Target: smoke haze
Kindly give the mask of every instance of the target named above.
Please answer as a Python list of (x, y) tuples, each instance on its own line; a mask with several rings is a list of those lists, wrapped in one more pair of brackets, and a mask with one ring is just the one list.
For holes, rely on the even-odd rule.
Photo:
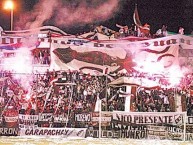
[(33, 8), (33, 10), (29, 12), (26, 12), (20, 16), (18, 21), (16, 23), (16, 27), (15, 27), (17, 30), (22, 29), (30, 29), (40, 27), (44, 25), (49, 24), (50, 22), (54, 25), (60, 27), (65, 27), (65, 28), (74, 26), (75, 25), (81, 25), (99, 22), (107, 20), (111, 18), (119, 9), (119, 0), (80, 0), (82, 1), (76, 0), (40, 0)]

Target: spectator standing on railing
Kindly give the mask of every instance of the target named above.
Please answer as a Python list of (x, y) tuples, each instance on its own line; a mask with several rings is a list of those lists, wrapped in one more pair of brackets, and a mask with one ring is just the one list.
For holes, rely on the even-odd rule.
[(19, 111), (19, 114), (24, 114), (25, 116), (28, 106), (28, 102), (24, 101), (25, 102), (20, 102), (21, 108)]
[(38, 50), (35, 49), (33, 53), (33, 58), (34, 56), (33, 60), (33, 64), (38, 64), (40, 60), (39, 61), (38, 52), (39, 54)]
[(2, 27), (0, 25), (0, 36), (2, 36), (3, 32), (4, 31)]
[(35, 115), (36, 113), (37, 105), (35, 101), (35, 99), (32, 99), (30, 103), (31, 103), (31, 106), (30, 115)]
[(184, 28), (183, 27), (179, 27), (179, 29), (178, 33), (182, 35), (184, 35)]
[(44, 54), (42, 50), (39, 51), (39, 56), (40, 64), (43, 64), (44, 62)]
[(167, 26), (165, 25), (163, 25), (161, 29), (161, 34), (163, 37), (167, 36)]
[(49, 54), (48, 50), (46, 50), (45, 49), (44, 54), (43, 58), (44, 56), (43, 61), (44, 61), (43, 64), (50, 64), (49, 55)]

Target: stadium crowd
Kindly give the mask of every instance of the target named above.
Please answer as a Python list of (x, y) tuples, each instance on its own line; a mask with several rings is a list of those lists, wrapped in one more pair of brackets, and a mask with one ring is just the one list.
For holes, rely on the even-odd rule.
[[(92, 76), (89, 74), (84, 74), (80, 71), (61, 71), (57, 72), (53, 70), (54, 71), (48, 71), (44, 74), (37, 74), (33, 76), (33, 80), (30, 82), (31, 88), (26, 91), (19, 82), (13, 76), (11, 72), (0, 72), (1, 80), (1, 113), (11, 106), (18, 110), (22, 114), (54, 113), (57, 114), (64, 113), (68, 113), (68, 111), (83, 112), (93, 112), (95, 109), (95, 105), (98, 98), (102, 99), (102, 110), (107, 110), (111, 111), (115, 110), (124, 111), (125, 97), (120, 97), (119, 90), (122, 88), (115, 88), (108, 86), (109, 80), (106, 75), (102, 76)], [(164, 88), (157, 88), (147, 89), (141, 88), (137, 90), (135, 97), (131, 103), (134, 103), (135, 109), (132, 111), (147, 112), (160, 112), (175, 111), (175, 106), (174, 102), (175, 94), (185, 96), (186, 100), (186, 104), (188, 113), (192, 115), (191, 109), (189, 109), (193, 107), (193, 100), (191, 94), (191, 82), (193, 77), (187, 77), (189, 83), (189, 87), (187, 89), (183, 88), (177, 89), (172, 88), (168, 89)]]
[[(58, 118), (63, 117), (62, 121), (56, 122), (53, 121), (37, 123), (40, 127), (60, 127), (64, 126), (73, 127), (82, 127), (86, 125), (91, 125), (86, 122), (75, 122), (75, 114), (92, 113), (96, 111), (97, 99), (102, 99), (102, 111), (125, 111), (125, 97), (120, 97), (120, 90), (125, 91), (125, 87), (117, 87), (115, 88), (107, 85), (111, 82), (106, 75), (102, 76), (92, 76), (89, 74), (84, 74), (80, 71), (52, 71), (48, 71), (44, 74), (36, 74), (31, 78), (33, 78), (30, 83), (30, 88), (27, 89), (23, 88), (19, 81), (14, 78), (13, 73), (1, 71), (1, 75), (0, 84), (1, 88), (0, 107), (0, 112), (2, 117), (11, 116), (17, 116), (18, 114), (27, 115), (52, 114), (52, 120)], [(186, 79), (190, 86), (187, 89), (183, 88), (154, 88), (150, 89), (140, 88), (136, 90), (136, 95), (132, 95), (131, 100), (131, 112), (175, 112), (176, 108), (175, 99), (176, 95), (182, 96), (182, 110), (187, 112), (189, 116), (193, 115), (193, 98), (191, 92), (191, 83), (193, 77), (189, 75)], [(117, 74), (116, 78), (117, 77), (124, 76), (128, 77), (128, 74)], [(68, 119), (68, 123), (64, 122)]]
[(33, 58), (33, 64), (50, 64), (50, 59), (51, 61), (50, 57), (50, 53), (48, 49), (42, 50), (38, 49), (34, 49), (32, 52)]

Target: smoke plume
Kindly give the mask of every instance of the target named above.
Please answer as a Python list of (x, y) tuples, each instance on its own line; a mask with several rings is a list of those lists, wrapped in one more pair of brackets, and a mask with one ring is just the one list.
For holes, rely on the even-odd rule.
[(109, 19), (118, 11), (119, 7), (119, 0), (80, 0), (82, 1), (76, 0), (41, 0), (33, 7), (33, 11), (27, 12), (21, 15), (18, 21), (15, 28), (20, 29), (30, 29), (35, 28), (52, 23), (54, 25), (60, 27), (65, 27), (65, 28), (74, 26), (75, 25), (82, 25), (91, 23), (104, 21)]

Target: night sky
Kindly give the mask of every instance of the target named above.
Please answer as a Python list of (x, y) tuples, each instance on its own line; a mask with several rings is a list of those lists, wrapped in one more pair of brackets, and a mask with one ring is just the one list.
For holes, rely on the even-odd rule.
[[(70, 18), (66, 19), (72, 23), (67, 23), (65, 22), (63, 26), (62, 23), (57, 22), (61, 19), (56, 15), (58, 15), (57, 10), (59, 9), (54, 9), (53, 14), (49, 18), (42, 22), (42, 25), (50, 25), (58, 27), (68, 33), (74, 34), (79, 33), (87, 32), (95, 27), (99, 25), (103, 25), (112, 29), (118, 31), (118, 28), (114, 24), (126, 25), (130, 26), (134, 23), (133, 20), (133, 14), (136, 2), (137, 3), (140, 19), (142, 24), (148, 23), (151, 27), (151, 33), (154, 33), (164, 24), (168, 26), (168, 31), (174, 32), (178, 32), (178, 28), (181, 26), (185, 28), (185, 33), (190, 33), (192, 28), (187, 25), (187, 21), (192, 21), (187, 19), (184, 15), (185, 7), (185, 0), (119, 0), (116, 6), (112, 11), (112, 13), (104, 16), (99, 14), (98, 17), (95, 10), (101, 5), (105, 4), (105, 2), (110, 2), (113, 0), (55, 0), (60, 2), (65, 5), (64, 9), (68, 8), (69, 11), (64, 11), (67, 12), (69, 17), (74, 17), (79, 13), (78, 18), (72, 20), (72, 22)], [(14, 29), (27, 29), (30, 25), (23, 25), (29, 21), (35, 21), (35, 16), (31, 16), (36, 13), (37, 8), (41, 0), (14, 0), (16, 8), (14, 11)], [(4, 30), (10, 30), (10, 11), (3, 9), (3, 0), (1, 0), (0, 5), (1, 9), (0, 10), (1, 15), (0, 16), (0, 24)], [(81, 12), (74, 14), (72, 13), (79, 9), (80, 5), (85, 8), (84, 12), (81, 17)], [(87, 15), (84, 19), (85, 12), (88, 8), (93, 8), (88, 10)], [(44, 0), (47, 2), (47, 7), (51, 6), (48, 0)], [(94, 18), (90, 20), (84, 20), (89, 18), (89, 16), (94, 17)], [(65, 12), (61, 10), (63, 8), (60, 4), (60, 12)], [(36, 17), (41, 15), (43, 13), (39, 13)], [(44, 7), (40, 6), (38, 10), (39, 10)], [(112, 3), (108, 3), (109, 7)], [(65, 18), (68, 16), (66, 15), (63, 17)], [(103, 12), (105, 9), (103, 6)], [(80, 19), (80, 20), (76, 21), (76, 19)], [(81, 19), (85, 21), (81, 22)], [(61, 17), (63, 15), (60, 13)], [(26, 18), (28, 16), (31, 18)]]

